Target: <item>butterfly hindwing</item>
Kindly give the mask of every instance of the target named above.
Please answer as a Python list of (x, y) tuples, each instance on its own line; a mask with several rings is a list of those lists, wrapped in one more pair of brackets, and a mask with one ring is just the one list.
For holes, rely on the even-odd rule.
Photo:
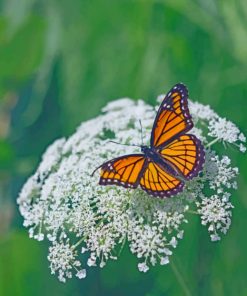
[(164, 170), (161, 166), (154, 162), (150, 161), (146, 167), (144, 172), (140, 181), (141, 188), (151, 195), (161, 197), (169, 197), (182, 191), (184, 184), (185, 183), (170, 174)]
[(102, 185), (119, 185), (124, 187), (135, 188), (139, 185), (139, 181), (144, 167), (145, 159), (143, 154), (131, 154), (133, 155), (128, 155), (121, 157), (116, 158), (103, 164), (101, 167), (101, 172), (99, 184)]
[(205, 153), (202, 145), (200, 140), (195, 136), (190, 134), (186, 134), (177, 138), (160, 151), (160, 153), (166, 161), (178, 171), (182, 174), (185, 179), (189, 180), (198, 175), (201, 170), (205, 160)]
[(176, 137), (187, 132), (193, 127), (193, 123), (188, 108), (188, 91), (185, 85), (179, 83), (174, 86), (168, 93), (165, 97), (157, 113), (153, 127), (151, 135), (151, 147), (164, 147), (167, 143), (171, 141)]

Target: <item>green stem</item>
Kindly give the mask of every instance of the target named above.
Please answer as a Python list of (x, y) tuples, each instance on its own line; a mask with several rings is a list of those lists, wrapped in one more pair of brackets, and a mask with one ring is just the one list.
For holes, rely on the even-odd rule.
[(185, 282), (181, 274), (178, 270), (178, 269), (173, 261), (170, 260), (170, 265), (176, 278), (177, 278), (177, 280), (181, 287), (184, 292), (184, 295), (188, 296), (192, 296), (192, 295)]
[(218, 140), (220, 139), (216, 138), (215, 139), (211, 141), (211, 142), (206, 145), (206, 148), (210, 147), (217, 142), (218, 142)]
[(127, 235), (126, 234), (122, 242), (119, 253), (118, 254), (118, 258), (120, 256), (125, 245), (126, 241), (126, 239)]
[(82, 237), (77, 243), (72, 246), (73, 250), (74, 249), (84, 241), (86, 237)]
[(191, 214), (194, 214), (199, 215), (199, 213), (197, 211), (191, 210), (186, 211)]

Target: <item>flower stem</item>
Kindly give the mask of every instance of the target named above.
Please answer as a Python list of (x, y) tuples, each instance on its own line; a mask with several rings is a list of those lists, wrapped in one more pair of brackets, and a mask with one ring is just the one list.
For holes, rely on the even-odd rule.
[(220, 139), (216, 138), (215, 139), (211, 141), (211, 142), (206, 145), (206, 148), (210, 147), (217, 142), (218, 142), (218, 140)]
[(170, 260), (170, 264), (174, 274), (178, 281), (178, 283), (179, 283), (181, 287), (184, 292), (184, 295), (188, 296), (192, 296), (192, 295), (185, 282), (181, 274), (178, 270), (178, 268), (177, 268), (175, 263), (174, 262)]
[(79, 245), (85, 240), (85, 237), (82, 237), (79, 241), (72, 246), (73, 250), (74, 249)]
[(186, 211), (191, 214), (199, 215), (199, 213), (197, 211), (191, 210)]
[(126, 242), (126, 234), (121, 245), (120, 250), (118, 254), (119, 257), (120, 255), (121, 254)]

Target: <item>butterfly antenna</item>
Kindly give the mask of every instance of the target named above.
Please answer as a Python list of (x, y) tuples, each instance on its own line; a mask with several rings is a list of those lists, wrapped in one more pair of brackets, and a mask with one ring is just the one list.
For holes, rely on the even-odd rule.
[(102, 165), (99, 166), (92, 172), (90, 176), (92, 177), (98, 169), (102, 167)]
[(107, 142), (110, 143), (108, 142), (112, 143), (125, 146), (129, 146), (140, 147), (139, 145), (131, 144), (125, 144), (117, 142), (111, 140)]
[(141, 120), (139, 118), (139, 121), (141, 129), (141, 139), (142, 147), (144, 145), (143, 140), (143, 132)]

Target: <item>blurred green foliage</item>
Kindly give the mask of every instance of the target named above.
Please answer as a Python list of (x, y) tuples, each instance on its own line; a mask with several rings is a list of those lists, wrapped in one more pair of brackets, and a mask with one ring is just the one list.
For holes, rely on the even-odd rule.
[[(174, 295), (247, 295), (246, 275), (247, 255), (247, 239), (245, 234), (247, 199), (247, 158), (232, 149), (231, 154), (234, 164), (240, 166), (239, 189), (234, 198), (233, 225), (228, 235), (219, 243), (211, 243), (205, 229), (201, 227), (197, 217), (189, 217), (192, 222), (187, 225), (186, 237), (180, 244), (170, 266), (155, 268), (146, 274), (140, 274), (137, 270), (135, 260), (126, 248), (118, 262), (112, 262), (103, 270), (92, 270), (85, 281), (73, 280), (64, 285), (60, 283), (49, 272), (46, 256), (48, 245), (30, 240), (22, 225), (22, 221), (15, 203), (18, 192), (28, 176), (34, 171), (46, 146), (56, 138), (70, 134), (80, 122), (97, 115), (108, 100), (129, 96), (136, 99), (140, 97), (153, 104), (157, 95), (165, 92), (174, 84), (182, 80), (188, 87), (192, 98), (211, 105), (219, 114), (233, 121), (247, 134), (247, 85), (246, 81), (247, 65), (247, 4), (241, 0), (208, 1), (196, 0), (120, 0), (116, 1), (86, 0), (42, 0), (1, 0), (0, 5), (0, 205), (0, 295), (143, 295), (147, 296)], [(177, 271), (182, 275), (183, 283), (179, 282)]]

